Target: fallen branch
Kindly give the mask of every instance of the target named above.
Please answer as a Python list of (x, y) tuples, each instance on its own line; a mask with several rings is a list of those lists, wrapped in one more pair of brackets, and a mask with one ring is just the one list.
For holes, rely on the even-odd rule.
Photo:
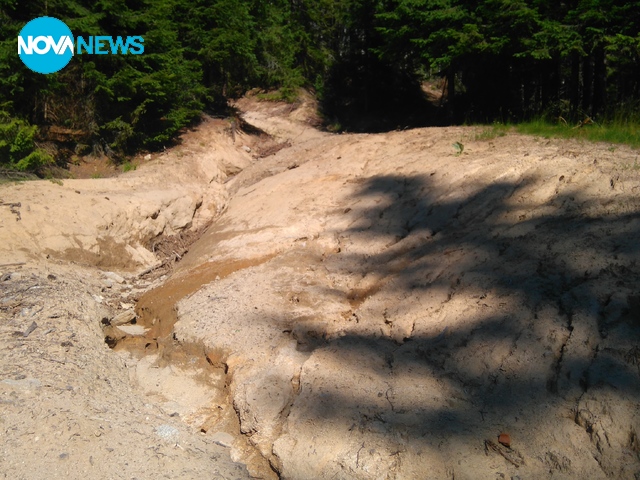
[(160, 263), (154, 265), (148, 268), (139, 274), (138, 273), (138, 278), (140, 278), (164, 266), (165, 264), (164, 262), (160, 262)]
[(38, 326), (36, 322), (34, 321), (27, 329), (23, 334), (24, 339), (25, 338), (29, 336)]
[(513, 449), (504, 447), (495, 443), (492, 441), (487, 439), (485, 442), (485, 452), (488, 456), (489, 450), (497, 453), (504, 457), (506, 460), (517, 468), (525, 464), (525, 462), (521, 454)]
[(574, 129), (578, 129), (581, 128), (586, 125), (595, 124), (595, 122), (589, 117), (587, 117), (581, 122), (576, 126), (572, 128)]
[(0, 303), (0, 309), (10, 309), (15, 308), (23, 304), (22, 303), (21, 301), (13, 301), (15, 302), (10, 302)]
[(63, 365), (71, 364), (79, 368), (84, 368), (78, 364), (72, 361), (66, 360), (59, 360), (54, 358), (42, 356), (40, 356), (41, 359), (44, 360)]
[(22, 263), (18, 263), (4, 264), (0, 265), (0, 268), (5, 268), (23, 266), (27, 264), (24, 262), (20, 262)]

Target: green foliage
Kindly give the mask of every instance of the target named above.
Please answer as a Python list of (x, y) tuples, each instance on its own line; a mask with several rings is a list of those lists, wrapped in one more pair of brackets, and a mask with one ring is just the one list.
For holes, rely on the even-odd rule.
[[(0, 0), (0, 108), (23, 123), (24, 133), (16, 134), (4, 143), (2, 163), (22, 168), (38, 168), (51, 160), (29, 144), (30, 126), (57, 126), (79, 132), (79, 141), (117, 157), (141, 149), (158, 149), (170, 144), (182, 129), (198, 119), (203, 110), (226, 114), (227, 101), (256, 86), (271, 92), (265, 98), (294, 101), (301, 87), (313, 88), (322, 102), (324, 118), (350, 130), (353, 118), (369, 117), (394, 129), (411, 124), (411, 118), (429, 118), (431, 123), (504, 122), (563, 116), (570, 122), (589, 116), (600, 120), (617, 114), (628, 120), (634, 116), (640, 101), (640, 1), (578, 0), (567, 2), (516, 0), (271, 0), (45, 0), (23, 2)], [(143, 36), (145, 49), (144, 55), (75, 55), (67, 67), (54, 75), (37, 75), (26, 68), (16, 54), (16, 36), (27, 21), (44, 14), (64, 20), (76, 35)], [(441, 105), (427, 105), (419, 82), (433, 76), (447, 78)]]
[(279, 102), (294, 103), (298, 98), (298, 92), (293, 89), (288, 89), (283, 87), (283, 88), (276, 90), (264, 93), (257, 94), (256, 96), (260, 101), (275, 102)]
[(613, 121), (600, 124), (585, 125), (581, 127), (569, 125), (562, 123), (551, 123), (541, 119), (520, 123), (515, 128), (520, 133), (538, 136), (545, 138), (565, 138), (580, 139), (593, 142), (603, 142), (615, 144), (624, 144), (636, 148), (640, 148), (640, 123), (636, 123), (621, 121)]
[(496, 138), (505, 136), (509, 127), (503, 124), (494, 124), (489, 127), (484, 127), (473, 136), (476, 141), (487, 141), (492, 140)]
[(167, 144), (183, 128), (198, 118), (206, 102), (206, 89), (202, 82), (202, 67), (199, 61), (186, 59), (178, 34), (169, 18), (171, 2), (163, 1), (141, 2), (126, 2), (118, 0), (102, 0), (91, 6), (83, 2), (52, 2), (31, 4), (31, 16), (54, 15), (67, 23), (76, 36), (101, 35), (139, 35), (145, 38), (145, 53), (141, 55), (75, 55), (69, 66), (58, 73), (46, 76), (35, 74), (22, 65), (15, 53), (15, 37), (25, 22), (23, 12), (5, 10), (0, 51), (0, 70), (4, 69), (8, 75), (0, 75), (0, 104), (7, 104), (12, 115), (29, 119), (36, 124), (52, 124), (83, 131), (87, 140), (95, 144), (107, 144), (111, 150), (119, 153), (130, 152), (142, 147), (157, 148)]
[(11, 168), (22, 171), (39, 171), (45, 166), (53, 163), (53, 157), (41, 149), (37, 148), (34, 139), (37, 132), (37, 127), (29, 125), (25, 122), (18, 119), (9, 117), (5, 112), (0, 115), (0, 166)]
[(449, 85), (449, 98), (455, 121), (518, 121), (539, 115), (555, 103), (566, 101), (569, 105), (567, 114), (573, 121), (585, 113), (592, 116), (608, 114), (630, 100), (640, 98), (639, 42), (638, 27), (640, 2), (625, 2), (597, 0), (566, 2), (511, 0), (485, 0), (478, 2), (458, 0), (395, 0), (377, 15), (379, 22), (378, 30), (385, 40), (376, 53), (396, 64), (399, 69), (410, 67), (415, 71), (421, 69), (447, 77)]
[(125, 161), (122, 165), (122, 169), (123, 173), (129, 172), (130, 171), (134, 171), (137, 169), (137, 165), (134, 164), (129, 161)]

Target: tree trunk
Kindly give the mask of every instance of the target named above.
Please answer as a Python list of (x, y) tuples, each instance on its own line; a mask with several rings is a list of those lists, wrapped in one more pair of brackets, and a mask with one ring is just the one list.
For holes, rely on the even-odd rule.
[(591, 111), (592, 102), (593, 82), (593, 74), (592, 59), (590, 55), (589, 55), (583, 59), (583, 87), (582, 104), (582, 108), (585, 113)]
[(592, 107), (592, 114), (596, 115), (602, 112), (605, 106), (606, 100), (606, 76), (605, 53), (603, 46), (599, 46), (594, 53), (594, 81)]
[(568, 95), (570, 100), (570, 111), (572, 117), (576, 117), (580, 104), (580, 60), (579, 55), (576, 51), (571, 54), (571, 75)]
[(455, 120), (455, 78), (455, 73), (454, 68), (450, 66), (446, 71), (446, 77), (445, 84), (447, 92), (446, 93), (446, 115), (448, 123), (453, 123)]

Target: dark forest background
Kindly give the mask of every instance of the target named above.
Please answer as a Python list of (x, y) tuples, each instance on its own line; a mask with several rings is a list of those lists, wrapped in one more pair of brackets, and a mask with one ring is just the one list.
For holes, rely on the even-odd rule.
[[(254, 88), (279, 89), (272, 97), (293, 101), (300, 86), (316, 92), (325, 123), (349, 130), (379, 130), (416, 125), (437, 125), (482, 122), (517, 122), (543, 117), (553, 121), (577, 122), (586, 118), (637, 121), (640, 102), (640, 1), (604, 0), (487, 0), (481, 1), (427, 0), (0, 0), (0, 164), (26, 170), (36, 170), (53, 158), (37, 146), (40, 139), (72, 142), (77, 153), (97, 151), (115, 156), (167, 146), (182, 128), (197, 120), (203, 111), (219, 115), (228, 114), (227, 100)], [(42, 75), (27, 70), (17, 55), (17, 35), (28, 20), (47, 15), (62, 19), (76, 35), (142, 35), (146, 41), (144, 55), (75, 55), (68, 66), (56, 74)], [(444, 93), (439, 102), (429, 101), (421, 86), (428, 80)]]

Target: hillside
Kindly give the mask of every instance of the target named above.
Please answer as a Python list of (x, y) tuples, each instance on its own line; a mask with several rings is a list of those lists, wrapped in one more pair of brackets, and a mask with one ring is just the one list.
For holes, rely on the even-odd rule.
[(261, 137), (238, 131), (233, 138), (223, 121), (209, 120), (183, 138), (183, 143), (133, 172), (111, 179), (40, 181), (0, 187), (0, 235), (2, 354), (3, 433), (6, 446), (0, 469), (12, 478), (37, 478), (46, 470), (68, 478), (162, 474), (186, 479), (204, 475), (303, 478), (629, 478), (640, 473), (639, 408), (640, 273), (638, 259), (640, 174), (632, 148), (510, 135), (492, 137), (476, 127), (427, 128), (376, 134), (327, 134), (311, 127), (312, 99), (293, 106), (243, 98), (237, 105), (246, 121), (265, 132)]

